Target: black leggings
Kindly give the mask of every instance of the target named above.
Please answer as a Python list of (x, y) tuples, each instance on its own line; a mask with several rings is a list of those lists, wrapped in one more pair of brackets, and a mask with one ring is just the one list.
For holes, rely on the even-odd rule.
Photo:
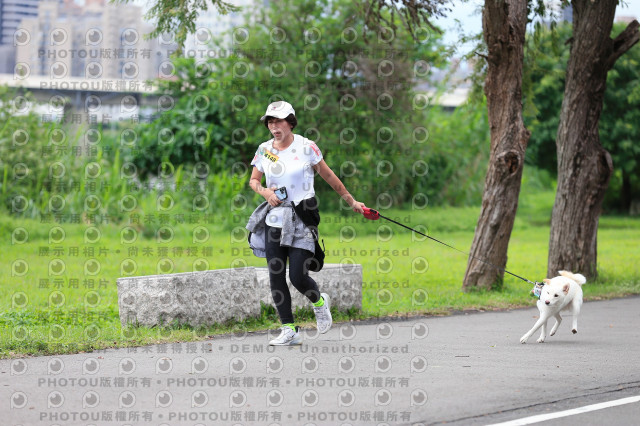
[(313, 303), (319, 302), (320, 294), (317, 284), (308, 274), (308, 265), (314, 254), (307, 250), (292, 247), (280, 246), (281, 228), (277, 228), (266, 225), (266, 255), (269, 272), (271, 293), (282, 324), (294, 323), (291, 302), (291, 295), (286, 280), (286, 266), (287, 256), (289, 260), (289, 276), (293, 286)]

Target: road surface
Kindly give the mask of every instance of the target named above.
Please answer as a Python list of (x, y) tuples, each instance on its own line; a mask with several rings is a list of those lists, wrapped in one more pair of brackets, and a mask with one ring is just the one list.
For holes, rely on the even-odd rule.
[(578, 335), (571, 334), (571, 317), (566, 317), (557, 334), (542, 344), (536, 343), (537, 333), (524, 346), (518, 340), (535, 323), (536, 308), (505, 311), (337, 324), (324, 336), (305, 330), (303, 346), (270, 348), (267, 344), (275, 332), (215, 337), (210, 341), (102, 351), (94, 353), (0, 361), (0, 411), (3, 425), (211, 425), (226, 424), (253, 425), (276, 424), (281, 425), (470, 424), (496, 424), (520, 419), (518, 425), (541, 422), (540, 414), (560, 416), (544, 421), (544, 425), (597, 424), (619, 425), (638, 424), (640, 417), (640, 385), (640, 297), (585, 303), (578, 325)]

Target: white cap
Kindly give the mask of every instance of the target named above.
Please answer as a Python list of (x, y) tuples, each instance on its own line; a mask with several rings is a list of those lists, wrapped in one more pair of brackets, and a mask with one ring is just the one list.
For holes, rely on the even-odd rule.
[(295, 112), (291, 104), (287, 102), (283, 101), (278, 101), (272, 103), (268, 106), (264, 116), (259, 119), (263, 122), (267, 116), (283, 119), (287, 117), (292, 113), (295, 117)]

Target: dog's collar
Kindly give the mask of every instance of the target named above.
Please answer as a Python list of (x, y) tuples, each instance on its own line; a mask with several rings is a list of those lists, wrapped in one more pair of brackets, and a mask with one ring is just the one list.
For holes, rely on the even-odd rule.
[(532, 296), (538, 298), (536, 299), (540, 299), (542, 289), (545, 284), (542, 282), (536, 282), (534, 285), (533, 289), (531, 291)]

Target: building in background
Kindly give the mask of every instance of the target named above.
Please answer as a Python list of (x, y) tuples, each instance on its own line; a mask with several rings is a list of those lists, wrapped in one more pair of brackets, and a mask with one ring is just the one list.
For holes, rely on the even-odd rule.
[(620, 15), (621, 16), (617, 16), (615, 20), (616, 23), (623, 23), (628, 24), (635, 20), (638, 20), (638, 17), (634, 16), (630, 16)]
[(0, 0), (0, 73), (12, 73), (15, 65), (15, 57), (16, 47), (14, 41), (14, 36), (20, 24), (23, 19), (37, 16), (38, 5), (41, 0)]
[(566, 22), (573, 23), (573, 12), (571, 4), (565, 4), (560, 0), (550, 0), (544, 2), (548, 15), (542, 18), (542, 22), (548, 26), (553, 22)]
[(13, 45), (14, 38), (14, 34), (22, 20), (26, 18), (37, 16), (37, 11), (40, 0), (0, 0), (0, 45)]
[(218, 12), (216, 7), (211, 6), (208, 10), (201, 12), (196, 22), (196, 29), (195, 33), (189, 35), (185, 43), (185, 56), (193, 56), (196, 60), (205, 58), (205, 53), (212, 39), (223, 37), (225, 47), (229, 47), (233, 44), (232, 33), (234, 29), (239, 29), (238, 37), (244, 37), (247, 35), (241, 29), (245, 21), (244, 15), (249, 11), (255, 10), (256, 7), (268, 7), (270, 1), (266, 0), (235, 0), (230, 2), (235, 6), (239, 6), (243, 9), (238, 12), (223, 15)]
[(143, 20), (142, 9), (136, 5), (107, 3), (103, 0), (86, 0), (82, 7), (71, 0), (61, 1), (39, 1), (36, 16), (23, 19), (12, 36), (12, 41), (16, 46), (16, 73), (37, 76), (46, 76), (56, 81), (71, 77), (84, 79), (131, 80), (143, 81), (159, 78), (171, 78), (173, 69), (169, 61), (169, 53), (176, 48), (174, 44), (166, 42), (162, 39), (145, 40), (144, 35), (154, 28)]
[(568, 4), (562, 8), (562, 20), (568, 22), (572, 23), (573, 21), (573, 10), (571, 4)]

